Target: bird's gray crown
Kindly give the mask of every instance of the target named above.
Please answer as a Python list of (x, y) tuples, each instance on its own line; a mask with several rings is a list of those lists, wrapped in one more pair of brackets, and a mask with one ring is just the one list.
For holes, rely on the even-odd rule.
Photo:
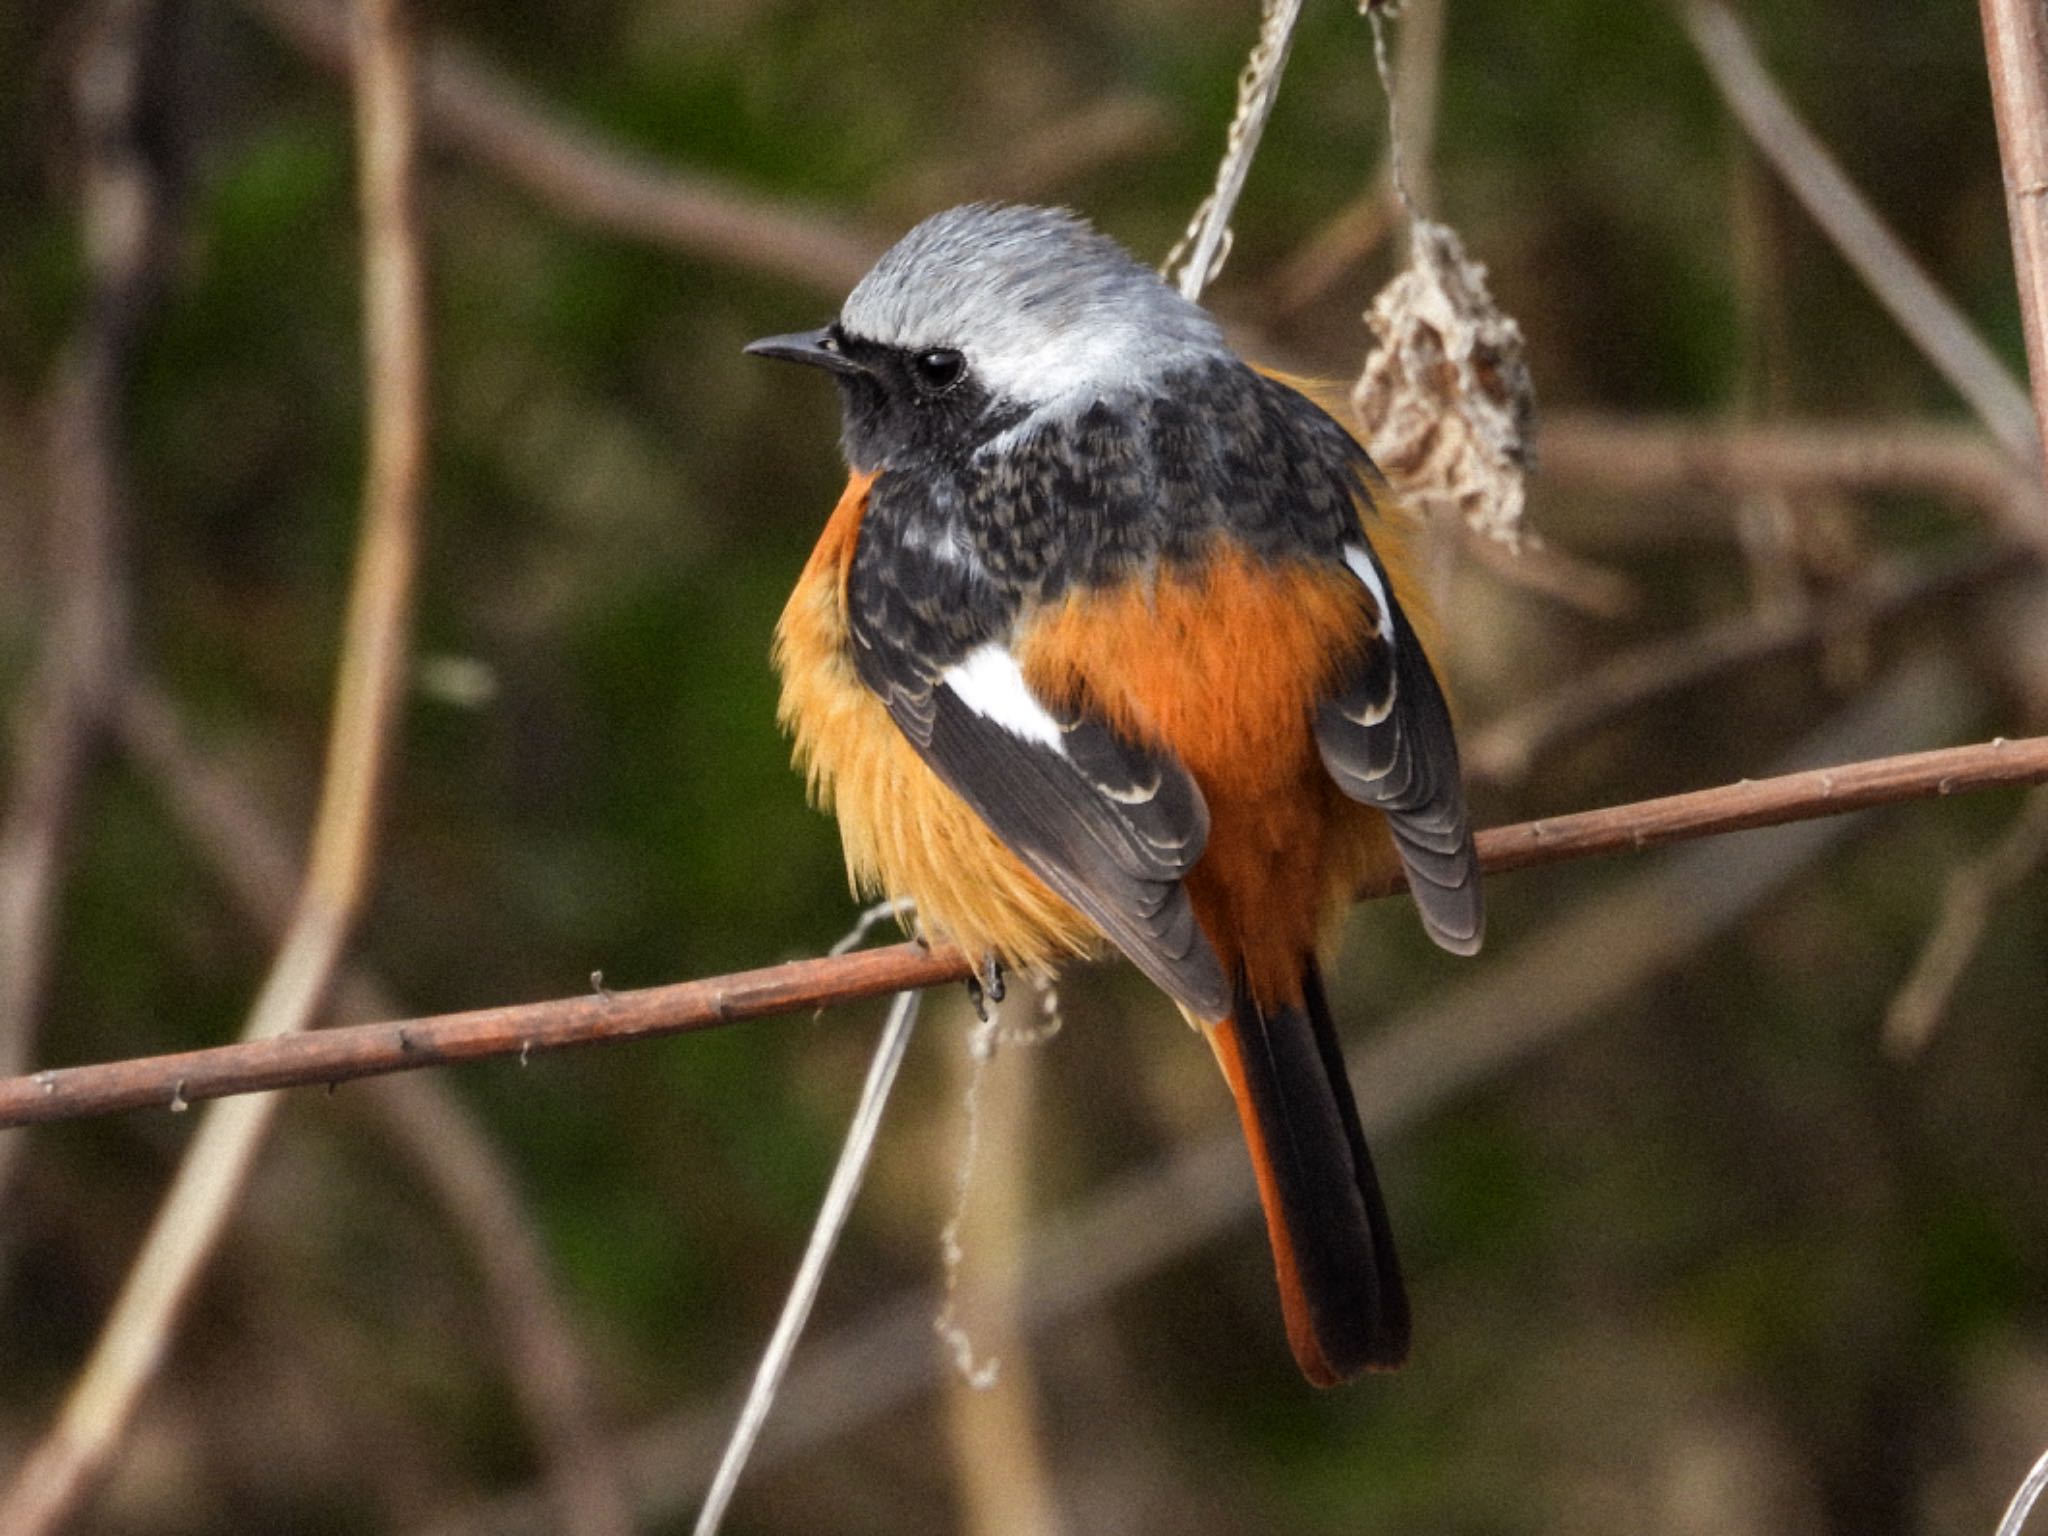
[(1066, 210), (973, 204), (935, 214), (912, 229), (857, 284), (841, 309), (840, 324), (852, 336), (915, 351), (944, 347), (961, 351), (970, 369), (996, 397), (1032, 407), (1072, 405), (1144, 387), (1172, 368), (1229, 355), (1216, 321), (1109, 238)]

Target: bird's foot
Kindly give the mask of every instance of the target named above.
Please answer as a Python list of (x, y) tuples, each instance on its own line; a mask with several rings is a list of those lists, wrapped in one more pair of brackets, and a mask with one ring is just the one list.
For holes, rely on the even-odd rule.
[(1002, 965), (994, 952), (984, 955), (979, 971), (966, 979), (966, 986), (970, 1002), (979, 1021), (987, 1024), (989, 1017), (987, 1005), (991, 1003), (999, 1004), (1005, 996), (1006, 984)]

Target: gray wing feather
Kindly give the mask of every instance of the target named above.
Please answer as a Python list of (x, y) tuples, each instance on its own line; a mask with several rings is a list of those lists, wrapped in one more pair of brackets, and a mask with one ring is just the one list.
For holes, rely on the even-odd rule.
[(1134, 747), (1097, 720), (1078, 717), (1061, 720), (1063, 752), (1023, 740), (966, 706), (943, 685), (928, 695), (931, 723), (925, 742), (912, 737), (927, 761), (1036, 875), (1094, 922), (1141, 971), (1199, 1017), (1221, 1018), (1231, 997), (1218, 959), (1196, 922), (1181, 879), (1203, 852), (1208, 832), (1208, 809), (1192, 779), (1173, 758)]
[(1347, 796), (1384, 812), (1425, 929), (1437, 944), (1455, 953), (1470, 954), (1479, 949), (1485, 928), (1480, 873), (1461, 785), (1457, 750), (1446, 703), (1417, 639), (1396, 606), (1391, 616), (1391, 639), (1375, 640), (1345, 683), (1318, 710), (1315, 732), (1324, 766)]
[(1089, 918), (1140, 970), (1200, 1018), (1219, 1018), (1229, 1009), (1230, 991), (1219, 960), (1197, 924), (1181, 880), (1206, 846), (1209, 825), (1207, 805), (1187, 771), (1169, 755), (1140, 748), (1086, 714), (1054, 715), (1062, 733), (1058, 750), (1023, 738), (968, 707), (953, 690), (901, 660), (871, 650), (857, 653), (857, 668), (921, 756), (1040, 879)]

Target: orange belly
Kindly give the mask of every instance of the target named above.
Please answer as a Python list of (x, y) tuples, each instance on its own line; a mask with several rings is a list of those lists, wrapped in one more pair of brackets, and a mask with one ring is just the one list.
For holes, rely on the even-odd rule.
[(908, 899), (916, 904), (920, 929), (930, 938), (954, 941), (973, 955), (995, 954), (1008, 967), (1041, 970), (1095, 948), (1099, 942), (1091, 924), (1028, 871), (954, 791), (926, 765), (855, 672), (848, 649), (845, 585), (872, 476), (855, 476), (830, 519), (777, 625), (774, 656), (783, 684), (779, 712), (816, 803), (837, 815), (851, 885), (859, 898)]
[[(1028, 619), (1015, 642), (1026, 679), (1054, 707), (1084, 705), (1135, 741), (1172, 750), (1203, 791), (1212, 818), (1207, 850), (1186, 881), (1198, 920), (1228, 966), (1242, 962), (1256, 992), (1278, 1000), (1296, 989), (1304, 957), (1370, 866), (1394, 856), (1379, 817), (1347, 800), (1322, 769), (1311, 730), (1315, 703), (1372, 628), (1369, 596), (1347, 573), (1303, 566), (1269, 566), (1221, 549), (1197, 575), (1160, 577), (1105, 591), (1078, 591)], [(784, 683), (780, 711), (817, 802), (836, 813), (855, 892), (915, 901), (924, 932), (1023, 968), (1042, 968), (1100, 943), (1090, 923), (1042, 884), (925, 764), (856, 674), (846, 647), (845, 583), (871, 479), (855, 477), (828, 524), (777, 626), (775, 656)]]
[(1227, 966), (1242, 963), (1261, 1001), (1296, 1001), (1302, 965), (1374, 861), (1395, 857), (1380, 817), (1345, 798), (1322, 766), (1313, 735), (1314, 710), (1374, 628), (1370, 597), (1347, 572), (1299, 564), (1267, 565), (1233, 549), (1218, 548), (1195, 574), (1072, 594), (1027, 629), (1019, 646), (1026, 678), (1049, 701), (1092, 708), (1134, 741), (1168, 747), (1187, 768), (1203, 792), (1212, 820), (1207, 849), (1185, 881), (1198, 920)]

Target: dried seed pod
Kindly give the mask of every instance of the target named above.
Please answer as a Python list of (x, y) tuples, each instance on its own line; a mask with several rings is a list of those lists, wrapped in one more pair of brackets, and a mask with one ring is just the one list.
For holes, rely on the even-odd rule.
[(1430, 515), (1455, 512), (1474, 530), (1514, 547), (1520, 543), (1535, 400), (1519, 325), (1497, 307), (1487, 288), (1484, 268), (1467, 257), (1453, 229), (1419, 219), (1413, 224), (1411, 264), (1380, 293), (1365, 318), (1379, 341), (1350, 396), (1369, 452), (1402, 498)]

